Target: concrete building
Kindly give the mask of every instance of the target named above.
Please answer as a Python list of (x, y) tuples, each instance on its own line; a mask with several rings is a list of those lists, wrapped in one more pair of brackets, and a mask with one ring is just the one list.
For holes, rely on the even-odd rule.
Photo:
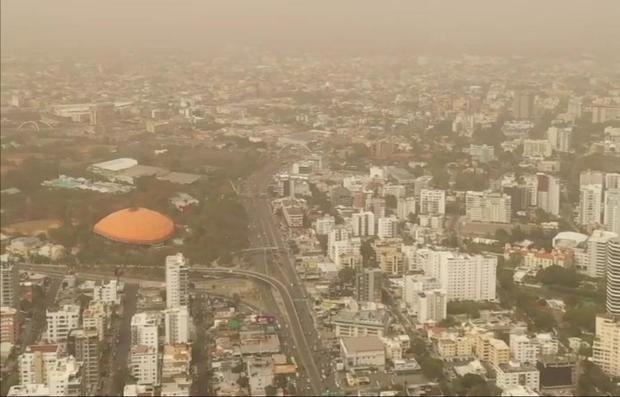
[(545, 140), (523, 139), (523, 157), (534, 159), (543, 159), (552, 155), (552, 147), (549, 141)]
[(110, 281), (96, 285), (93, 290), (93, 302), (102, 302), (105, 304), (111, 304), (113, 305), (120, 304), (120, 297), (118, 293), (118, 284), (117, 280), (110, 280)]
[(188, 344), (173, 344), (171, 345), (164, 345), (163, 349), (162, 364), (162, 379), (164, 379), (179, 375), (190, 375), (192, 355), (192, 347)]
[(299, 228), (303, 227), (304, 223), (304, 211), (302, 207), (298, 206), (283, 206), (282, 211), (283, 215), (288, 227), (293, 228)]
[(601, 171), (589, 170), (585, 170), (580, 173), (579, 186), (590, 185), (599, 185), (604, 186), (605, 180), (605, 173)]
[[(605, 176), (605, 181), (604, 185), (606, 190), (620, 189), (620, 173), (606, 173)], [(620, 133), (620, 128), (618, 130)]]
[(540, 334), (530, 338), (523, 330), (516, 329), (511, 332), (509, 341), (511, 353), (514, 360), (523, 363), (535, 364), (540, 356), (558, 354), (559, 344), (557, 338), (550, 334)]
[(375, 244), (375, 249), (377, 260), (379, 267), (386, 275), (399, 276), (404, 274), (406, 270), (404, 258), (400, 245), (392, 245), (390, 244), (382, 246)]
[(503, 340), (495, 338), (492, 332), (480, 333), (475, 336), (474, 353), (479, 360), (489, 363), (493, 368), (499, 365), (508, 363), (510, 359), (510, 348)]
[(20, 329), (18, 313), (17, 309), (10, 307), (4, 306), (0, 306), (0, 339), (1, 343), (8, 343), (14, 345), (17, 343)]
[(151, 347), (157, 349), (159, 345), (159, 325), (161, 322), (161, 315), (156, 312), (141, 312), (133, 315), (131, 321), (131, 345), (139, 345)]
[(580, 185), (579, 217), (578, 221), (582, 225), (597, 225), (601, 223), (602, 207), (602, 200), (603, 190), (602, 185)]
[(419, 293), (422, 292), (440, 289), (440, 281), (433, 277), (420, 274), (408, 274), (403, 276), (403, 284), (402, 299), (408, 307), (408, 312), (413, 315), (417, 315), (419, 307)]
[(487, 163), (491, 161), (495, 160), (495, 151), (493, 146), (484, 144), (480, 145), (470, 144), (469, 151), (470, 157), (471, 155), (472, 160), (477, 161), (481, 163)]
[(603, 224), (606, 230), (615, 233), (620, 234), (620, 188), (613, 188), (605, 191), (604, 196), (604, 207)]
[(576, 251), (577, 270), (584, 272), (590, 277), (602, 278), (606, 276), (608, 247), (609, 241), (619, 236), (617, 234), (601, 230), (594, 230), (585, 243), (585, 249), (582, 251)]
[(445, 214), (445, 190), (422, 189), (420, 192), (420, 214)]
[(359, 337), (352, 337), (340, 338), (340, 350), (345, 369), (350, 370), (368, 368), (384, 369), (385, 365), (385, 351), (384, 344), (378, 336), (361, 336)]
[(555, 216), (559, 216), (560, 212), (560, 182), (559, 178), (543, 173), (536, 174), (538, 186), (537, 189), (537, 207)]
[(436, 289), (425, 291), (418, 293), (418, 307), (417, 322), (423, 324), (429, 322), (439, 322), (447, 317), (447, 295), (445, 291), (440, 289)]
[(407, 220), (410, 214), (416, 214), (416, 201), (415, 197), (411, 196), (412, 197), (402, 197), (397, 200), (397, 208), (396, 212), (399, 219), (403, 220)]
[(167, 256), (165, 265), (166, 269), (165, 280), (166, 278), (166, 308), (174, 308), (182, 306), (187, 306), (189, 303), (189, 267), (182, 253), (178, 253), (175, 255)]
[(551, 392), (554, 390), (573, 389), (577, 386), (579, 375), (579, 359), (577, 355), (573, 354), (552, 354), (554, 355), (542, 356), (537, 361), (536, 366), (540, 373), (540, 388), (541, 392)]
[(530, 91), (526, 90), (522, 90), (520, 91), (516, 91), (514, 97), (512, 107), (512, 113), (514, 118), (518, 120), (526, 120), (534, 118), (534, 101), (535, 97)]
[(61, 308), (53, 311), (47, 310), (46, 313), (47, 328), (46, 333), (46, 338), (48, 342), (54, 343), (65, 342), (70, 331), (74, 329), (80, 328), (80, 307), (77, 305), (65, 305)]
[(100, 302), (93, 302), (91, 301), (86, 309), (82, 313), (82, 328), (87, 330), (92, 329), (96, 330), (98, 335), (99, 341), (103, 341), (109, 327), (110, 321), (109, 316), (104, 303)]
[(561, 152), (570, 152), (572, 145), (572, 136), (573, 132), (571, 127), (559, 127), (553, 126), (548, 128), (547, 133), (547, 139), (551, 146), (553, 150)]
[(82, 369), (83, 381), (86, 392), (92, 395), (96, 391), (100, 380), (100, 364), (99, 337), (97, 331), (94, 329), (83, 330), (85, 329), (74, 329), (69, 332), (67, 343), (67, 351), (82, 364)]
[(592, 361), (602, 369), (608, 376), (620, 377), (620, 317), (609, 314), (596, 316), (595, 330), (595, 337), (592, 349)]
[(417, 252), (419, 260), (426, 275), (434, 277), (439, 281), (441, 289), (446, 291), (449, 300), (495, 300), (496, 294), (496, 276), (497, 258), (493, 256), (463, 254), (450, 251), (443, 251), (431, 249), (422, 249)]
[(42, 384), (26, 384), (22, 385), (12, 385), (8, 392), (7, 397), (47, 397), (51, 395), (49, 389), (46, 385)]
[(608, 313), (620, 316), (620, 239), (618, 237), (609, 240), (607, 247), (606, 292), (606, 308)]
[(382, 301), (381, 296), (381, 291), (383, 283), (383, 272), (379, 269), (365, 269), (356, 273), (354, 297), (359, 302), (374, 302), (379, 303)]
[(167, 344), (188, 343), (190, 340), (190, 318), (188, 306), (182, 306), (180, 307), (172, 308), (164, 311), (164, 320), (165, 328), (164, 343)]
[(353, 337), (373, 335), (382, 336), (385, 334), (388, 321), (388, 314), (383, 310), (342, 310), (332, 317), (332, 324), (334, 328), (335, 337)]
[(398, 218), (392, 216), (389, 217), (382, 217), (378, 219), (377, 226), (377, 236), (383, 239), (396, 237), (398, 234)]
[(369, 210), (364, 212), (354, 213), (351, 218), (351, 222), (353, 234), (353, 236), (373, 236), (376, 234), (375, 229), (375, 214)]
[(469, 220), (473, 222), (483, 222), (506, 223), (510, 223), (511, 219), (511, 195), (487, 191), (483, 192), (471, 191), (466, 192), (466, 214)]
[(334, 228), (336, 224), (335, 221), (335, 217), (330, 215), (325, 215), (316, 220), (314, 227), (317, 235), (328, 235), (330, 231)]
[(18, 304), (18, 297), (19, 277), (17, 265), (12, 262), (8, 254), (0, 255), (0, 307), (10, 307), (17, 308)]
[(159, 362), (157, 349), (150, 346), (140, 345), (136, 345), (131, 348), (129, 355), (129, 366), (130, 374), (135, 377), (138, 384), (149, 384), (158, 385), (160, 380), (159, 373)]
[(522, 365), (517, 362), (512, 361), (508, 363), (502, 364), (495, 367), (497, 379), (495, 380), (498, 387), (505, 389), (515, 386), (523, 386), (532, 390), (538, 391), (540, 388), (540, 374), (537, 368), (532, 365)]
[(51, 366), (60, 356), (59, 346), (56, 344), (43, 344), (41, 345), (33, 345), (27, 346), (25, 350), (18, 358), (19, 383), (23, 385), (32, 384), (47, 384), (48, 380), (48, 370)]
[(47, 386), (51, 395), (56, 396), (83, 396), (85, 392), (83, 377), (83, 367), (82, 363), (72, 356), (65, 356), (54, 361), (48, 369), (48, 377)]

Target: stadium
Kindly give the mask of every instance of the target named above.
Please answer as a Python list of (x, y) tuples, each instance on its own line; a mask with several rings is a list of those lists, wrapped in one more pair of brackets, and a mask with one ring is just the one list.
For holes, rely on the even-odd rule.
[(172, 220), (166, 216), (158, 212), (144, 208), (128, 208), (111, 213), (99, 221), (93, 228), (94, 233), (112, 241), (128, 244), (143, 245), (148, 245), (161, 243), (169, 239), (174, 234), (174, 224)]

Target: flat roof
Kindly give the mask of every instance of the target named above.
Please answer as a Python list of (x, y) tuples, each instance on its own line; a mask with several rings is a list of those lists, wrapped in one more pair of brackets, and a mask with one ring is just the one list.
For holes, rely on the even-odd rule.
[(384, 350), (384, 344), (378, 336), (373, 335), (371, 336), (349, 337), (341, 338), (343, 344), (347, 351), (348, 352), (352, 353)]
[(103, 162), (92, 164), (92, 167), (109, 171), (119, 171), (127, 169), (138, 165), (138, 161), (134, 159), (130, 158), (119, 158)]

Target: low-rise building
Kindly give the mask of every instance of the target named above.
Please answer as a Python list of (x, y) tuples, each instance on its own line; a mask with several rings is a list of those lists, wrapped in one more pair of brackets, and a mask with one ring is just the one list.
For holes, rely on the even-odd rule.
[(527, 365), (523, 365), (517, 362), (512, 361), (507, 363), (503, 363), (495, 366), (496, 374), (497, 378), (496, 383), (498, 387), (504, 389), (519, 385), (524, 386), (532, 390), (538, 391), (540, 387), (540, 374), (538, 370), (535, 366)]
[(348, 337), (340, 338), (340, 349), (341, 355), (344, 365), (347, 370), (352, 369), (373, 368), (372, 367), (381, 369), (385, 367), (385, 351), (384, 344), (378, 336), (359, 336), (357, 337)]
[(334, 326), (335, 337), (353, 337), (373, 335), (382, 336), (385, 334), (388, 323), (388, 314), (383, 310), (360, 310), (356, 311), (350, 310), (343, 310), (332, 317), (332, 323)]

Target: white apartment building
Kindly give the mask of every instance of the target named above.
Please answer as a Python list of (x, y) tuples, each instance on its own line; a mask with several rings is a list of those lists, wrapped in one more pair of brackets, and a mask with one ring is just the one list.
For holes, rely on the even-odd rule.
[(408, 219), (410, 214), (416, 214), (416, 201), (415, 197), (411, 196), (412, 197), (402, 197), (398, 199), (397, 204), (397, 216), (399, 219), (406, 220)]
[(541, 159), (552, 156), (552, 147), (548, 140), (542, 140), (524, 139), (523, 142), (523, 157), (535, 159)]
[(161, 316), (159, 312), (141, 312), (133, 315), (131, 321), (131, 345), (139, 345), (151, 347), (157, 349), (159, 345), (159, 325), (161, 322)]
[(361, 241), (359, 237), (351, 238), (347, 240), (337, 241), (333, 243), (330, 247), (329, 256), (337, 267), (341, 267), (343, 265), (342, 260), (343, 258), (347, 258), (353, 255), (359, 254), (361, 246)]
[(136, 378), (138, 384), (151, 384), (155, 385), (159, 384), (159, 366), (158, 353), (157, 349), (150, 346), (140, 345), (131, 347), (129, 358), (130, 365), (129, 366), (131, 375)]
[(527, 365), (522, 365), (517, 362), (512, 361), (506, 364), (501, 364), (495, 367), (496, 373), (496, 383), (499, 388), (506, 389), (520, 385), (533, 390), (538, 391), (540, 388), (540, 373), (535, 366)]
[(538, 334), (533, 337), (529, 337), (523, 330), (516, 330), (510, 333), (509, 345), (513, 359), (521, 363), (527, 363), (535, 365), (538, 357), (544, 355), (553, 355), (558, 353), (559, 347), (559, 342), (551, 333), (542, 333)]
[(111, 280), (106, 283), (102, 283), (97, 285), (93, 288), (93, 302), (102, 302), (105, 304), (120, 304), (120, 297), (118, 293), (118, 284), (117, 280)]
[(401, 251), (403, 255), (404, 265), (405, 269), (411, 271), (422, 270), (417, 267), (416, 257), (416, 252), (417, 248), (415, 245), (411, 245), (401, 244)]
[(597, 316), (595, 326), (596, 332), (592, 349), (593, 349), (592, 361), (602, 369), (608, 376), (620, 377), (620, 318), (609, 314)]
[(421, 274), (408, 274), (403, 276), (403, 288), (401, 296), (403, 301), (408, 306), (408, 312), (413, 315), (417, 315), (418, 311), (418, 303), (419, 293), (422, 292), (440, 289), (440, 281), (433, 277)]
[(586, 274), (590, 277), (595, 277), (602, 278), (606, 276), (607, 262), (607, 253), (609, 241), (618, 236), (616, 233), (600, 230), (594, 230), (585, 243), (585, 250), (576, 250), (576, 254), (577, 270)]
[(334, 333), (336, 337), (353, 337), (373, 335), (379, 336), (383, 336), (386, 330), (387, 322), (387, 313), (383, 310), (376, 310), (342, 310), (332, 317), (332, 323), (334, 327)]
[(445, 190), (423, 189), (420, 192), (420, 214), (445, 214)]
[(572, 133), (573, 135), (572, 127), (559, 127), (553, 126), (548, 128), (547, 133), (547, 139), (551, 146), (553, 150), (561, 152), (569, 152), (571, 148), (572, 144)]
[(418, 305), (417, 322), (423, 324), (429, 322), (439, 322), (447, 317), (447, 295), (445, 291), (440, 289), (436, 289), (425, 291), (418, 293)]
[(8, 392), (7, 397), (47, 397), (51, 395), (49, 389), (46, 385), (42, 384), (26, 384), (22, 385), (12, 385)]
[(82, 374), (82, 363), (77, 361), (73, 356), (65, 356), (54, 361), (48, 369), (48, 379), (47, 386), (51, 395), (56, 396), (83, 396), (85, 393)]
[(388, 217), (383, 217), (378, 219), (377, 226), (377, 236), (383, 239), (396, 237), (398, 234), (398, 219), (393, 216)]
[(351, 239), (352, 235), (350, 228), (343, 225), (340, 225), (333, 228), (328, 234), (328, 245), (327, 243), (328, 251), (328, 256), (333, 262), (336, 257), (336, 251), (342, 251), (342, 248), (335, 249), (336, 243), (343, 241), (347, 241)]
[(606, 174), (605, 175), (605, 189), (609, 190), (616, 189), (620, 189), (620, 173), (608, 173)]
[(25, 351), (18, 356), (19, 383), (23, 385), (32, 384), (47, 384), (48, 376), (48, 369), (60, 356), (59, 346), (56, 344), (46, 344), (42, 345), (33, 345), (26, 347)]
[(542, 173), (537, 173), (537, 180), (538, 184), (537, 191), (537, 207), (543, 209), (543, 210), (556, 216), (559, 216), (560, 210), (560, 179), (553, 176)]
[(511, 198), (509, 195), (500, 193), (487, 191), (483, 192), (471, 191), (467, 191), (466, 196), (466, 214), (469, 220), (473, 222), (485, 222), (510, 223), (511, 219)]
[(167, 308), (173, 308), (181, 306), (187, 306), (189, 303), (189, 267), (182, 253), (178, 253), (175, 255), (167, 256), (165, 265), (166, 269), (165, 280), (166, 278), (166, 302)]
[(82, 329), (95, 329), (98, 334), (99, 341), (103, 341), (109, 324), (108, 317), (104, 303), (100, 302), (96, 302), (90, 301), (88, 308), (85, 309), (82, 314)]
[(182, 306), (176, 308), (164, 310), (164, 320), (165, 328), (164, 343), (167, 344), (188, 343), (190, 340), (190, 326), (191, 322), (188, 307), (186, 306)]
[(604, 210), (603, 223), (606, 230), (615, 233), (620, 234), (620, 188), (615, 188), (605, 191), (604, 196), (605, 200), (604, 205)]
[(317, 235), (327, 235), (336, 225), (335, 221), (335, 217), (330, 215), (325, 215), (316, 220), (314, 225)]
[(398, 199), (402, 198), (405, 196), (406, 192), (406, 187), (403, 185), (395, 185), (387, 184), (383, 186), (383, 195), (390, 195), (394, 196)]
[(351, 224), (354, 237), (355, 236), (373, 236), (376, 234), (375, 229), (375, 214), (369, 210), (364, 212), (354, 213), (351, 218)]
[(46, 338), (48, 342), (55, 343), (67, 341), (66, 340), (70, 330), (80, 328), (80, 307), (77, 305), (65, 305), (61, 308), (54, 311), (46, 310), (46, 317), (47, 326), (46, 333)]
[(614, 238), (608, 242), (608, 251), (607, 260), (608, 260), (606, 272), (607, 272), (606, 301), (606, 308), (608, 313), (620, 316), (620, 239)]
[(580, 188), (579, 223), (583, 225), (595, 225), (601, 223), (602, 207), (602, 200), (603, 190), (602, 185), (581, 185)]
[(0, 307), (11, 307), (16, 308), (18, 305), (18, 298), (19, 276), (17, 265), (11, 262), (8, 254), (0, 255)]
[(493, 146), (484, 144), (480, 145), (470, 144), (469, 153), (472, 159), (479, 162), (483, 163), (487, 163), (495, 159), (495, 149)]
[(432, 249), (422, 249), (417, 252), (426, 275), (437, 278), (440, 283), (440, 288), (447, 292), (448, 300), (472, 300), (476, 301), (487, 300), (496, 300), (496, 274), (497, 260), (496, 256), (471, 255), (447, 251), (440, 251)]

